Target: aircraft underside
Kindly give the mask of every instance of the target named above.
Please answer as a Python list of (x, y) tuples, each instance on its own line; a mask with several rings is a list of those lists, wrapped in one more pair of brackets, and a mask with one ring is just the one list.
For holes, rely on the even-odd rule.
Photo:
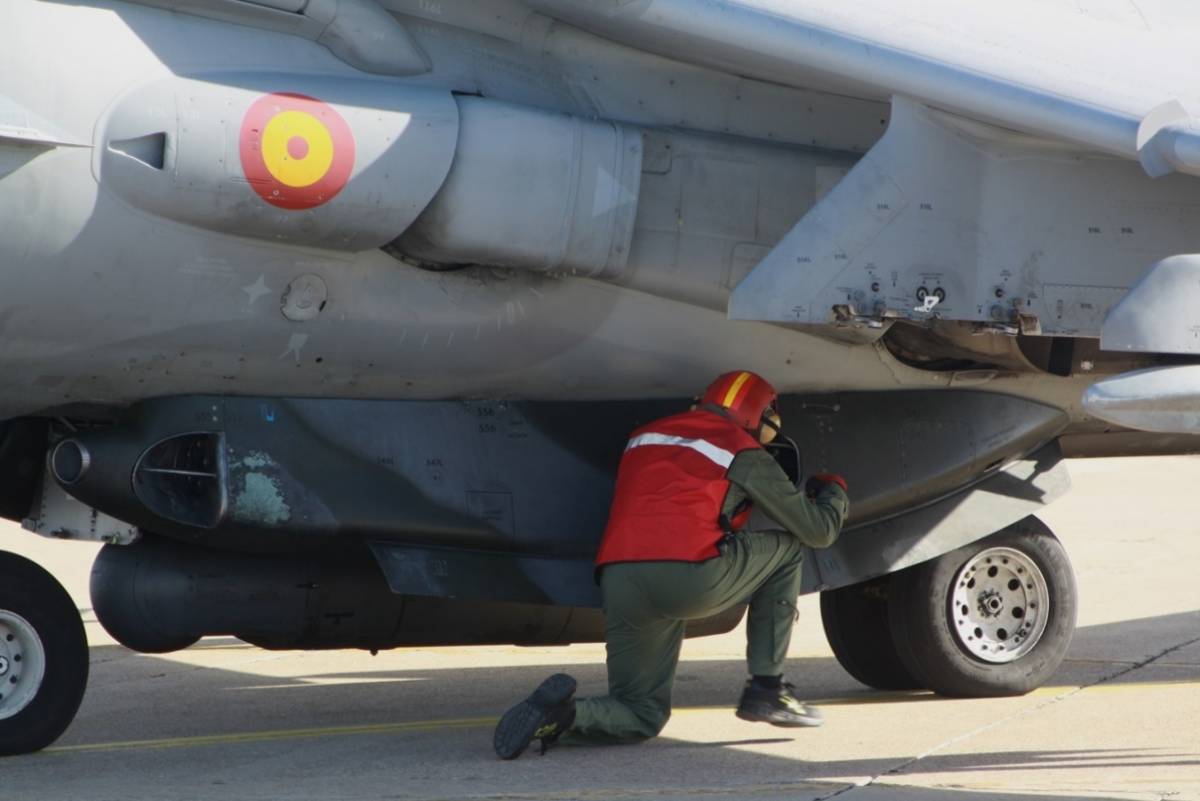
[[(851, 483), (851, 516), (839, 543), (806, 559), (803, 592), (821, 592), (825, 630), (842, 665), (869, 686), (975, 696), (1028, 692), (1054, 673), (1069, 644), (1076, 610), (1072, 573), (1060, 544), (1033, 514), (1069, 489), (1063, 456), (1199, 451), (1194, 410), (1200, 387), (1192, 253), (1200, 253), (1199, 195), (1184, 146), (1131, 160), (1082, 138), (1064, 142), (1002, 118), (821, 72), (768, 74), (680, 56), (671, 37), (649, 41), (569, 0), (470, 4), (361, 0), (290, 5), (283, 1), (16, 2), (0, 35), (0, 469), (0, 513), (39, 535), (106, 542), (93, 570), (92, 601), (102, 625), (127, 647), (154, 653), (186, 647), (205, 635), (230, 634), (267, 648), (387, 648), (426, 644), (559, 643), (602, 640), (603, 618), (591, 561), (606, 520), (617, 462), (631, 429), (686, 406), (711, 377), (733, 367), (761, 372), (780, 389), (784, 430), (799, 446), (777, 453), (796, 478), (834, 469)], [(0, 754), (40, 749), (68, 726), (86, 682), (86, 644), (61, 590), (40, 568), (0, 553), (0, 680)], [(732, 629), (742, 610), (690, 625), (690, 636)], [(71, 58), (46, 58), (45, 41), (76, 42)]]

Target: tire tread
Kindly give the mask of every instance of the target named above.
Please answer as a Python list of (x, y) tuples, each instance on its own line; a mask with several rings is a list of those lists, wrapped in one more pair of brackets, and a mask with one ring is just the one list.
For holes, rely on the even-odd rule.
[(23, 754), (41, 750), (59, 738), (73, 720), (86, 690), (89, 664), (88, 644), (81, 617), (68, 593), (50, 574), (34, 562), (12, 553), (0, 551), (0, 606), (22, 616), (36, 629), (46, 651), (46, 669), (41, 688), (29, 705), (11, 718), (0, 720), (0, 756)]

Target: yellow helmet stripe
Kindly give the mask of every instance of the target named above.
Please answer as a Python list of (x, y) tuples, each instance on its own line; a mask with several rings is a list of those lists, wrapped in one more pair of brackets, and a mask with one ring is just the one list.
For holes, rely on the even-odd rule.
[(752, 373), (746, 372), (741, 372), (734, 381), (725, 396), (721, 405), (728, 408), (732, 406), (739, 392), (750, 378)]

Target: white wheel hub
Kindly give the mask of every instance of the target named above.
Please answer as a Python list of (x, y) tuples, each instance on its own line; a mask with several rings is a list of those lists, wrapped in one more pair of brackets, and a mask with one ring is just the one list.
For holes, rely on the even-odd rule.
[(1050, 608), (1049, 589), (1041, 570), (1030, 556), (1011, 548), (1000, 547), (987, 549), (974, 556), (959, 570), (952, 585), (949, 609), (951, 628), (963, 648), (980, 661), (997, 664), (1011, 662), (1029, 653), (1041, 638), (1047, 625)]
[(0, 720), (15, 716), (30, 704), (37, 695), (45, 675), (45, 649), (35, 628), (24, 618), (16, 613), (0, 609)]

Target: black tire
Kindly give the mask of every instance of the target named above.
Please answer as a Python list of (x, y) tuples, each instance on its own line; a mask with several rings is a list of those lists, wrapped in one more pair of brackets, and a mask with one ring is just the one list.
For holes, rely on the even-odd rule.
[[(988, 697), (1021, 695), (1039, 687), (1053, 675), (1066, 655), (1075, 627), (1077, 599), (1074, 575), (1064, 548), (1045, 524), (1032, 515), (982, 540), (893, 575), (889, 621), (900, 659), (922, 685), (941, 695), (956, 697)], [(1045, 627), (1040, 636), (1026, 635), (1024, 644), (1011, 634), (1001, 635), (999, 643), (1024, 652), (1012, 661), (996, 662), (968, 651), (969, 634), (959, 635), (959, 619), (966, 619), (970, 607), (964, 605), (962, 615), (952, 606), (953, 584), (958, 573), (979, 555), (981, 568), (991, 571), (984, 563), (985, 553), (997, 548), (1011, 549), (1036, 566), (1044, 579), (1047, 598), (1040, 603), (1045, 613)], [(1015, 602), (1010, 609), (1002, 606), (997, 615), (1009, 614), (1015, 621), (1005, 625), (1018, 626), (1030, 618)], [(979, 610), (986, 601), (981, 591), (975, 598)], [(1025, 592), (1020, 582), (1009, 581), (1019, 594)], [(994, 643), (988, 647), (977, 641), (973, 647), (1000, 649)], [(976, 586), (963, 580), (961, 590)]]
[[(28, 753), (42, 749), (57, 739), (73, 720), (84, 695), (89, 669), (88, 647), (82, 620), (71, 598), (58, 582), (40, 566), (15, 554), (0, 551), (0, 612), (18, 616), (28, 623), (40, 640), (44, 657), (44, 675), (33, 696), (23, 708), (0, 721), (0, 756)], [(21, 665), (31, 663), (24, 654), (18, 663), (15, 648), (8, 658), (6, 676), (0, 679), (0, 694), (12, 686), (10, 682)]]
[(922, 685), (901, 660), (894, 643), (888, 617), (890, 589), (890, 575), (873, 580), (821, 593), (820, 604), (823, 625), (828, 642), (837, 660), (853, 678), (872, 688), (892, 691), (922, 689)]

